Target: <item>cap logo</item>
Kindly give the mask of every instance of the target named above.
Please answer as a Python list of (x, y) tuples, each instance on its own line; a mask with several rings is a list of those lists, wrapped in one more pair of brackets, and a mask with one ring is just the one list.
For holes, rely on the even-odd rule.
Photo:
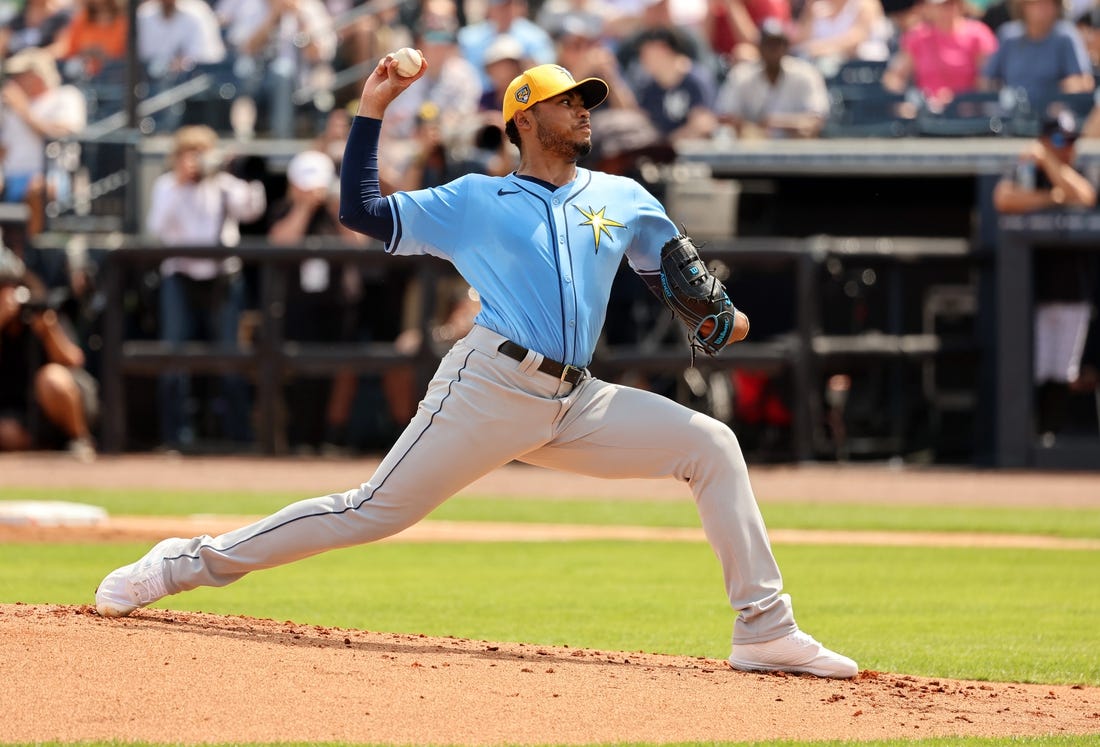
[(525, 84), (515, 92), (515, 99), (522, 104), (527, 104), (530, 98), (531, 91), (529, 84)]
[(571, 82), (575, 82), (575, 79), (571, 73), (565, 67), (555, 65), (555, 68), (565, 77)]

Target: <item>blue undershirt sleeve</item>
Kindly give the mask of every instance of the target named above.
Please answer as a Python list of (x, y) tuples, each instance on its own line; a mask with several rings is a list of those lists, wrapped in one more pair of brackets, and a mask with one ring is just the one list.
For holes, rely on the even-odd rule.
[(388, 243), (394, 235), (394, 216), (388, 199), (382, 196), (379, 182), (378, 149), (382, 122), (378, 119), (356, 116), (353, 120), (346, 145), (341, 167), (339, 219), (345, 227)]

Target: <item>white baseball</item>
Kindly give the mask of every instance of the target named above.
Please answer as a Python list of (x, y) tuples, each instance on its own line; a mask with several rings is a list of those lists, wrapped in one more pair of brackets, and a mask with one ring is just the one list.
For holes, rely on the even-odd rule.
[(416, 75), (420, 71), (422, 64), (422, 59), (420, 53), (416, 50), (408, 47), (404, 47), (393, 53), (394, 58), (397, 62), (397, 73), (403, 77), (411, 77)]

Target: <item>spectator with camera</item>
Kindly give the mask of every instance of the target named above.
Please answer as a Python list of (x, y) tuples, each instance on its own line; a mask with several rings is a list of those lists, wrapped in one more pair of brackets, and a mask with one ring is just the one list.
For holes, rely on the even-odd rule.
[[(198, 246), (234, 246), (240, 239), (239, 223), (257, 220), (266, 208), (266, 194), (262, 182), (239, 179), (222, 169), (216, 132), (203, 124), (182, 127), (176, 132), (169, 160), (170, 170), (157, 178), (152, 188), (146, 226), (148, 233), (167, 245)], [(220, 260), (180, 256), (162, 262), (159, 301), (160, 338), (174, 347), (191, 340), (209, 340), (230, 351), (238, 346), (238, 326), (245, 294), (239, 259)], [(188, 409), (191, 398), (190, 379), (184, 371), (171, 371), (162, 375), (158, 383), (162, 446), (169, 450), (187, 449), (195, 443), (195, 431)], [(249, 397), (246, 382), (238, 376), (228, 375), (222, 378), (220, 413), (223, 435), (236, 442), (250, 439)]]
[(9, 249), (0, 246), (0, 451), (18, 451), (66, 446), (75, 457), (83, 461), (94, 460), (95, 451), (90, 430), (98, 412), (97, 383), (84, 369), (84, 353), (62, 326), (62, 318), (47, 299), (44, 287)]

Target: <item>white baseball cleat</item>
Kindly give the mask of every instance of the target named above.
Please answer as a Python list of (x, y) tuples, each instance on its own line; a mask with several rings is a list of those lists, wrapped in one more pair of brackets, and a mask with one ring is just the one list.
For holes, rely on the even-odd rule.
[(855, 677), (858, 672), (858, 665), (851, 659), (826, 648), (811, 636), (801, 631), (796, 631), (781, 638), (764, 642), (733, 645), (729, 663), (735, 669), (746, 671), (778, 671), (796, 673), (807, 673), (820, 677), (845, 679)]
[(174, 538), (161, 541), (144, 556), (134, 563), (118, 568), (107, 575), (99, 585), (95, 594), (97, 613), (104, 617), (121, 617), (129, 615), (134, 610), (148, 605), (168, 595), (165, 585), (163, 565), (164, 558), (183, 549), (188, 540)]

